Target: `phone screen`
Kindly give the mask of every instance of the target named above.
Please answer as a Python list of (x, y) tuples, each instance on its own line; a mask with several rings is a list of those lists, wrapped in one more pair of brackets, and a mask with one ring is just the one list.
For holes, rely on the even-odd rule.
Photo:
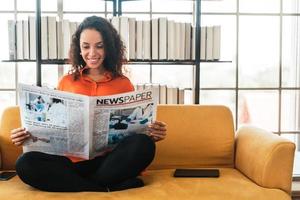
[(218, 169), (176, 169), (174, 175), (174, 177), (208, 177), (219, 177), (220, 175), (220, 173)]
[(16, 175), (16, 172), (0, 172), (0, 180), (4, 181), (2, 180), (8, 180)]

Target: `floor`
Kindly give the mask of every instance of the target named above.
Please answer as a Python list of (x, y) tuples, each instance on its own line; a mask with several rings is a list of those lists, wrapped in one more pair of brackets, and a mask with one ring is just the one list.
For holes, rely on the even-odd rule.
[(300, 151), (297, 151), (296, 154), (294, 162), (294, 168), (293, 173), (297, 180), (293, 181), (292, 186), (292, 194), (293, 200), (300, 200)]
[(292, 184), (292, 194), (293, 200), (300, 200), (300, 181), (294, 181)]

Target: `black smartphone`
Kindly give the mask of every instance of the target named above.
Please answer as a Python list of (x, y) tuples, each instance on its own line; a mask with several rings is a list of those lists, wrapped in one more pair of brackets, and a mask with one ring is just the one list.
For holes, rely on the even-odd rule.
[(215, 178), (220, 176), (220, 174), (219, 169), (176, 169), (174, 173), (174, 177), (199, 177), (210, 178), (208, 177)]
[(16, 175), (16, 172), (12, 171), (2, 171), (4, 172), (0, 172), (0, 181), (5, 181), (10, 179)]

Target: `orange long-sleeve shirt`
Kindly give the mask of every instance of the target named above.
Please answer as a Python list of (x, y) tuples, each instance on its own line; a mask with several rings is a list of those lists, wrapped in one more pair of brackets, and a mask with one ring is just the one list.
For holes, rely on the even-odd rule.
[[(59, 90), (91, 96), (100, 96), (111, 95), (128, 92), (134, 91), (134, 88), (132, 84), (128, 78), (124, 76), (120, 76), (115, 78), (112, 78), (112, 76), (109, 72), (104, 74), (104, 79), (101, 79), (103, 80), (97, 82), (93, 80), (84, 74), (83, 71), (87, 69), (88, 68), (83, 68), (80, 72), (80, 78), (75, 81), (73, 80), (73, 76), (69, 74), (62, 77), (58, 85), (58, 90)], [(67, 156), (74, 162), (82, 161), (84, 159)]]

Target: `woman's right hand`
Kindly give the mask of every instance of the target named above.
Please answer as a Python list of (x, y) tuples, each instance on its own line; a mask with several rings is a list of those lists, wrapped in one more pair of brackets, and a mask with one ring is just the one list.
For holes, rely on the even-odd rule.
[(11, 140), (14, 145), (19, 146), (23, 145), (24, 141), (28, 139), (31, 135), (25, 128), (16, 128), (18, 129), (13, 129), (11, 132)]

